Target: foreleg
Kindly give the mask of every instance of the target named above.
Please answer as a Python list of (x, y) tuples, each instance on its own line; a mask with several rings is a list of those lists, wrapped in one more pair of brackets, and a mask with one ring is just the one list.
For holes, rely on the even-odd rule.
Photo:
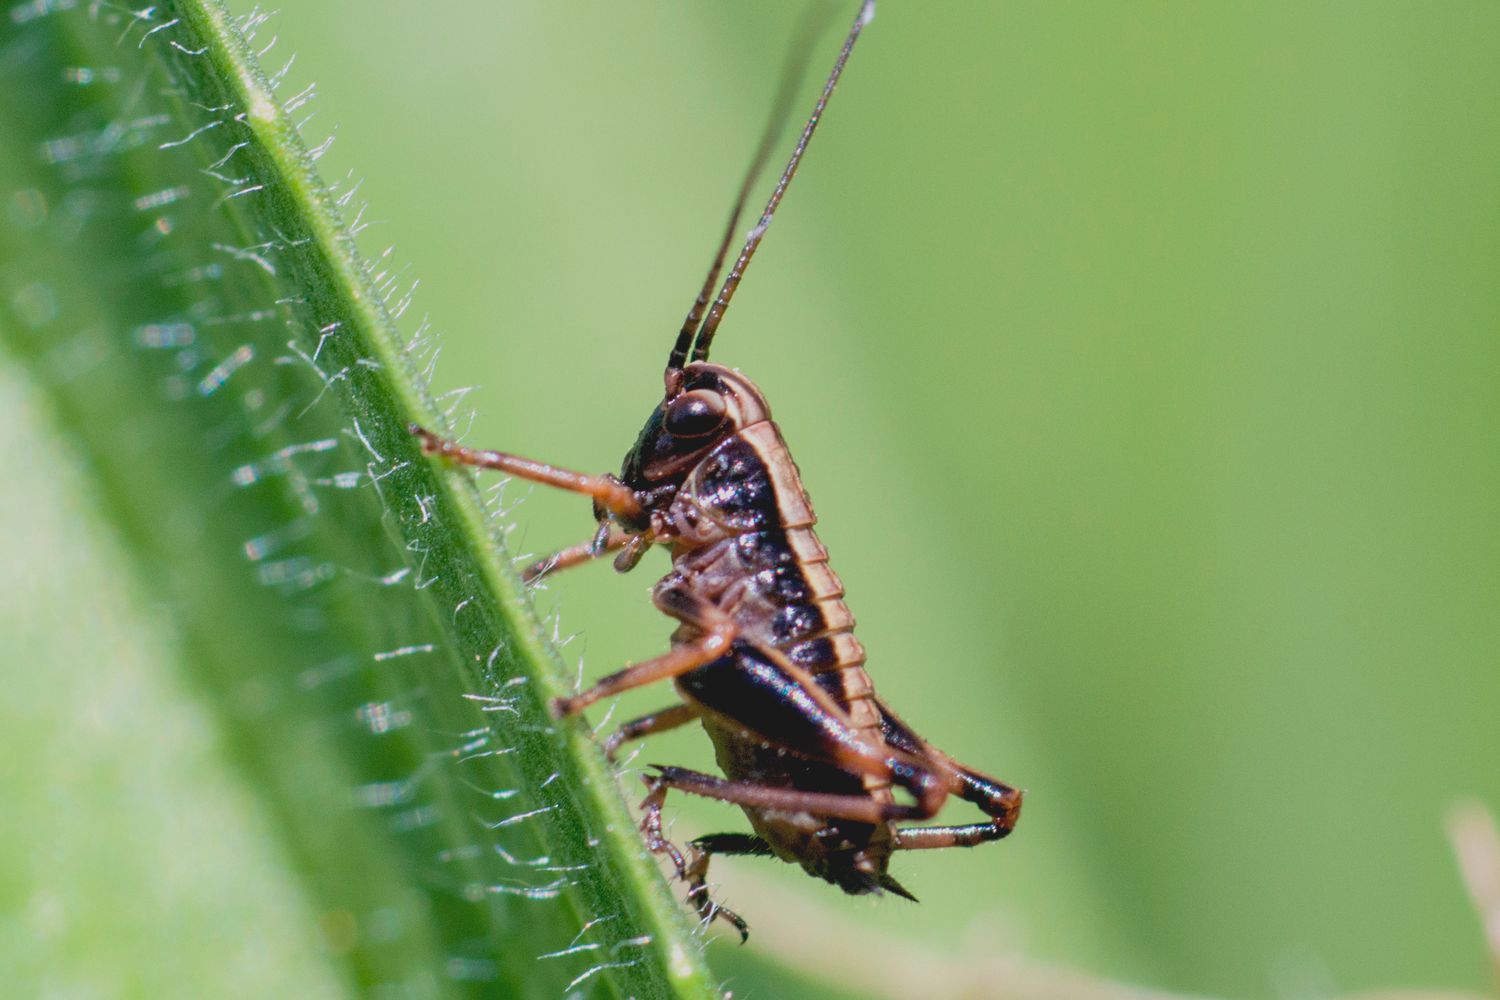
[(637, 523), (643, 520), (645, 511), (636, 494), (616, 477), (608, 474), (598, 476), (564, 469), (502, 452), (472, 449), (413, 424), (408, 428), (412, 434), (419, 437), (424, 454), (439, 456), (455, 463), (500, 471), (522, 478), (590, 496), (598, 507), (626, 521)]

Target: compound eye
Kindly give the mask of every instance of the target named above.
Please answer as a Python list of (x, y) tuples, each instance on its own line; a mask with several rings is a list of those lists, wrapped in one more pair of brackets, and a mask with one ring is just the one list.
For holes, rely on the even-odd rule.
[(679, 395), (668, 404), (664, 421), (666, 430), (676, 438), (698, 438), (711, 434), (725, 422), (727, 408), (723, 395), (709, 390), (696, 390)]

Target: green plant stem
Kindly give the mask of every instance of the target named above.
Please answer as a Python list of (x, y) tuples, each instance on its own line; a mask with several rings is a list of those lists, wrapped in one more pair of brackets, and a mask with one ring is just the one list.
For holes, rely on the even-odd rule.
[(320, 914), (325, 943), (364, 988), (397, 987), (423, 995), (557, 996), (571, 990), (633, 997), (717, 994), (682, 912), (646, 853), (609, 769), (582, 724), (552, 725), (543, 705), (566, 688), (560, 663), (505, 557), (471, 478), (423, 458), (405, 429), (410, 421), (442, 425), (412, 355), (431, 346), (421, 335), (404, 347), (392, 314), (396, 279), (364, 262), (294, 123), (236, 24), (213, 0), (178, 0), (141, 11), (53, 9), (5, 28), (0, 73), (6, 92), (30, 97), (0, 106), (0, 180), (12, 211), (2, 235), (3, 344), (27, 366), (92, 470), (103, 507), (179, 633), (193, 676), (247, 782), (265, 802)]

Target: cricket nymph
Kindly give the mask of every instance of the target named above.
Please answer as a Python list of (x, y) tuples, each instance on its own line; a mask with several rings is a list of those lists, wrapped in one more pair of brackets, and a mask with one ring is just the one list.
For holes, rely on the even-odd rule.
[[(684, 622), (673, 636), (674, 646), (699, 642), (726, 622), (734, 635), (727, 653), (676, 678), (678, 692), (707, 729), (726, 777), (765, 788), (813, 789), (862, 797), (878, 812), (898, 812), (891, 786), (896, 780), (923, 800), (909, 815), (932, 814), (944, 793), (931, 766), (912, 758), (893, 774), (862, 646), (852, 633), (855, 620), (843, 600), (844, 589), (814, 531), (815, 517), (794, 462), (759, 390), (745, 376), (723, 367), (697, 361), (669, 381), (667, 398), (653, 413), (624, 464), (622, 481), (640, 496), (658, 498), (651, 533), (671, 548), (674, 569), (654, 589), (656, 604)], [(887, 822), (829, 821), (805, 810), (746, 807), (753, 828), (775, 854), (855, 894), (883, 886), (902, 891), (885, 873), (894, 833)]]
[[(867, 0), (845, 40), (841, 53), (759, 222), (709, 305), (751, 185), (766, 159), (785, 100), (762, 140), (706, 279), (668, 356), (664, 391), (616, 476), (583, 474), (499, 452), (474, 450), (414, 426), (425, 452), (462, 464), (494, 469), (592, 497), (597, 528), (592, 539), (540, 561), (525, 572), (528, 581), (617, 550), (616, 570), (632, 570), (653, 545), (668, 548), (673, 566), (651, 591), (655, 607), (678, 623), (668, 652), (606, 676), (582, 692), (550, 702), (554, 717), (570, 718), (604, 697), (671, 678), (680, 700), (621, 726), (604, 745), (611, 758), (623, 743), (698, 721), (711, 738), (722, 777), (669, 766), (648, 775), (642, 827), (650, 850), (669, 856), (704, 921), (723, 916), (745, 934), (746, 922), (709, 899), (706, 876), (712, 854), (777, 856), (853, 894), (887, 891), (914, 899), (887, 871), (893, 851), (976, 845), (1008, 836), (1018, 819), (1022, 792), (960, 764), (916, 735), (876, 696), (841, 583), (814, 531), (815, 517), (797, 469), (761, 391), (742, 373), (707, 360), (715, 332), (820, 120), (856, 39), (873, 14), (873, 0)], [(691, 841), (686, 858), (662, 833), (662, 806), (671, 788), (741, 806), (755, 833), (719, 833)], [(951, 795), (975, 804), (988, 818), (980, 823), (934, 827), (897, 825), (933, 817)]]

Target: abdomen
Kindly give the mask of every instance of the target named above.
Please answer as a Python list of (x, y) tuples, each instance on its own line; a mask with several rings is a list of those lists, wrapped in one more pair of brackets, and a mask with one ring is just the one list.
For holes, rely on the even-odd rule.
[(844, 588), (814, 530), (816, 518), (796, 467), (774, 423), (765, 420), (744, 429), (722, 443), (691, 472), (673, 506), (690, 505), (701, 530), (721, 536), (704, 546), (674, 550), (674, 568), (697, 592), (713, 601), (737, 623), (742, 639), (780, 651), (794, 665), (809, 672), (849, 716), (855, 728), (880, 740), (880, 716), (873, 702), (873, 687), (864, 669), (865, 651), (853, 634), (855, 621), (844, 600)]

